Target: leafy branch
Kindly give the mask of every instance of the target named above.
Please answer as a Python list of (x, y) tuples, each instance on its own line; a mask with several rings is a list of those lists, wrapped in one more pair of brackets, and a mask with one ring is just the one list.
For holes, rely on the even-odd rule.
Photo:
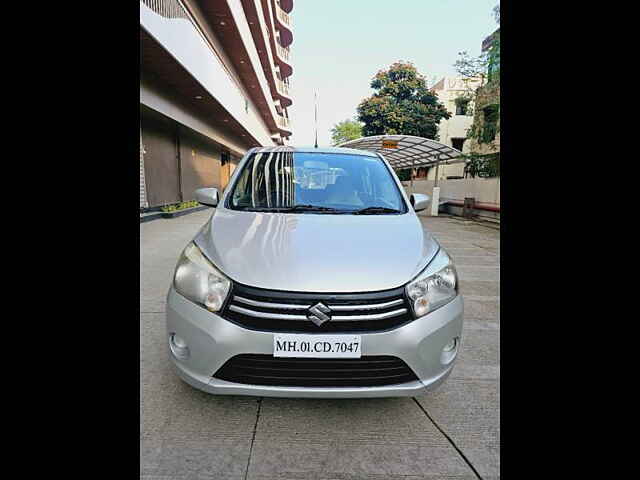
[(465, 169), (465, 178), (468, 174), (472, 178), (478, 177), (483, 178), (500, 177), (500, 152), (495, 153), (487, 154), (478, 154), (472, 153), (463, 155), (466, 161)]

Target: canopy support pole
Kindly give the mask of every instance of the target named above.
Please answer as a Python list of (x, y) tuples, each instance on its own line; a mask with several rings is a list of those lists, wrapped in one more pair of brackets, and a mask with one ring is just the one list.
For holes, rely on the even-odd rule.
[(440, 154), (438, 154), (436, 158), (437, 158), (436, 169), (436, 176), (433, 191), (432, 189), (431, 208), (431, 215), (438, 217), (439, 205), (440, 187), (438, 187), (438, 182), (440, 159)]

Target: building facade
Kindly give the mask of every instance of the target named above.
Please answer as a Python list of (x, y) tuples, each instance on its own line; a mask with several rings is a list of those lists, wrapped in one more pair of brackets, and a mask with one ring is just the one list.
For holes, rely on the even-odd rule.
[(450, 119), (440, 121), (439, 132), (440, 141), (461, 151), (469, 156), (468, 164), (461, 163), (423, 169), (417, 173), (416, 177), (434, 180), (437, 174), (438, 180), (465, 178), (469, 176), (498, 177), (500, 170), (500, 29), (498, 29), (482, 41), (481, 51), (487, 57), (487, 71), (478, 78), (445, 77), (432, 87), (438, 97), (452, 115)]
[(195, 190), (202, 187), (225, 188), (238, 161), (249, 148), (256, 146), (285, 145), (292, 133), (287, 109), (293, 104), (288, 84), (293, 71), (290, 52), (293, 36), (291, 13), (294, 0), (140, 0), (140, 209), (151, 208), (193, 200)]
[[(467, 133), (473, 121), (473, 92), (480, 84), (480, 79), (466, 79), (459, 77), (444, 77), (432, 87), (439, 100), (451, 114), (451, 118), (440, 121), (438, 132), (440, 142), (464, 152), (469, 152), (469, 145), (467, 141)], [(452, 164), (450, 165), (442, 165), (437, 169), (439, 179), (454, 178), (464, 178), (464, 164)], [(436, 167), (417, 169), (416, 178), (435, 179), (436, 173)]]

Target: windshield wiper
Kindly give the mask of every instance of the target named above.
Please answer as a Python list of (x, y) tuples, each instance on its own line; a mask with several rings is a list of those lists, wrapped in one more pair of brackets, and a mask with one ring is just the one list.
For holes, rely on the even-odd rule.
[(278, 211), (285, 212), (340, 212), (343, 211), (335, 208), (316, 205), (306, 204), (301, 204), (288, 207), (282, 207), (278, 208)]
[(362, 209), (351, 212), (355, 215), (366, 215), (384, 213), (402, 213), (401, 211), (396, 209), (378, 206), (367, 207)]
[(237, 207), (236, 209), (238, 210), (256, 212), (267, 212), (278, 211), (273, 208), (263, 207), (258, 207), (245, 206), (241, 207)]
[(293, 212), (328, 212), (351, 213), (347, 210), (341, 210), (330, 207), (320, 206), (321, 205), (301, 204), (300, 205), (288, 206), (260, 207), (253, 207), (249, 206), (243, 207), (239, 207), (238, 210), (258, 212), (270, 212), (277, 213), (284, 212), (288, 213)]

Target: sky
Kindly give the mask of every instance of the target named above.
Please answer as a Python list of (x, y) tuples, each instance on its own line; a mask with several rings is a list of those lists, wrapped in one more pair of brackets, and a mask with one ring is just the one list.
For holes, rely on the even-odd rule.
[(291, 47), (293, 74), (290, 78), (293, 105), (288, 109), (294, 131), (288, 144), (296, 146), (313, 145), (315, 136), (314, 119), (314, 92), (318, 91), (318, 146), (331, 146), (330, 130), (336, 123), (356, 116), (356, 109), (361, 100), (371, 95), (370, 81), (379, 69), (383, 69), (400, 60), (413, 62), (419, 72), (425, 76), (429, 87), (444, 76), (455, 76), (453, 65), (461, 51), (467, 50), (471, 55), (479, 55), (482, 40), (497, 28), (492, 11), (498, 0), (351, 0), (295, 0), (292, 12), (294, 38)]

